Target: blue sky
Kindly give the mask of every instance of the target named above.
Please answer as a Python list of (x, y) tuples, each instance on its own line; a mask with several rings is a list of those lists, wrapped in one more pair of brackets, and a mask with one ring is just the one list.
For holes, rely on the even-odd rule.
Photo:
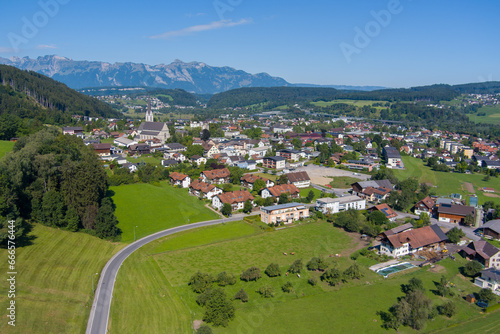
[(89, 0), (26, 0), (22, 1), (3, 1), (0, 5), (0, 57), (35, 57), (48, 54), (55, 54), (79, 60), (95, 60), (111, 62), (139, 62), (153, 65), (163, 63), (167, 64), (176, 59), (184, 61), (201, 61), (213, 66), (228, 66), (254, 73), (264, 72), (281, 77), (292, 83), (305, 83), (351, 85), (377, 85), (389, 87), (403, 87), (439, 83), (456, 84), (500, 79), (500, 52), (498, 15), (500, 11), (500, 1), (428, 0), (328, 0), (310, 2), (291, 0), (284, 1), (242, 0), (129, 1)]

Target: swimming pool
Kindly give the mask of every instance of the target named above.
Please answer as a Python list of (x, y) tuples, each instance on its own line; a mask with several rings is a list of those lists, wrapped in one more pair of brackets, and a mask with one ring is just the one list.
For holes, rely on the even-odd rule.
[(402, 262), (404, 263), (400, 263), (388, 266), (377, 270), (376, 272), (380, 274), (385, 277), (386, 277), (391, 274), (401, 271), (417, 267), (412, 264), (407, 262)]

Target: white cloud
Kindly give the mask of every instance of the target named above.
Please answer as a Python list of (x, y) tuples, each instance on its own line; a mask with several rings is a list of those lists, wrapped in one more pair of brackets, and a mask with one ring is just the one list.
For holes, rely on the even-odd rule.
[(13, 48), (5, 47), (0, 47), (0, 53), (14, 53), (18, 51)]
[(196, 17), (208, 15), (205, 13), (199, 12), (201, 13), (189, 13), (185, 15), (186, 17), (191, 18)]
[(48, 49), (58, 49), (58, 47), (54, 45), (47, 45), (42, 44), (38, 45), (34, 48), (37, 49), (41, 50)]
[(227, 20), (215, 21), (208, 24), (191, 26), (183, 29), (171, 31), (166, 32), (158, 35), (154, 35), (149, 37), (151, 39), (169, 39), (175, 37), (188, 35), (200, 32), (213, 30), (232, 27), (251, 23), (254, 22), (250, 19), (242, 19), (235, 22), (231, 20)]

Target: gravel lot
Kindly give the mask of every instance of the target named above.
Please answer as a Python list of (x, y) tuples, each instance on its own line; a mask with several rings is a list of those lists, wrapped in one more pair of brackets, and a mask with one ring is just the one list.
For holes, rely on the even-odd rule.
[[(311, 164), (307, 166), (302, 167), (298, 167), (295, 171), (306, 171), (311, 179), (312, 183), (320, 185), (325, 185), (329, 184), (332, 180), (332, 179), (328, 177), (335, 177), (346, 176), (360, 179), (361, 180), (367, 180), (372, 176), (364, 174), (333, 168), (328, 167), (324, 167)], [(354, 175), (358, 173), (360, 175)]]

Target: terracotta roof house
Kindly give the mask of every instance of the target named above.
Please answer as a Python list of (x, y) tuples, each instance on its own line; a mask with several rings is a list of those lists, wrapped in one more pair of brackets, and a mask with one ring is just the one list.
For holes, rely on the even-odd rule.
[(375, 188), (370, 186), (364, 189), (363, 188), (362, 194), (365, 199), (371, 202), (375, 202), (380, 203), (381, 201), (386, 199), (390, 194), (392, 190), (388, 188), (381, 187)]
[(172, 172), (169, 176), (170, 178), (170, 182), (175, 186), (180, 186), (183, 188), (188, 188), (191, 182), (191, 178), (187, 175), (176, 172)]
[(476, 211), (474, 207), (470, 206), (451, 204), (442, 204), (437, 208), (438, 213), (438, 217), (439, 221), (445, 222), (458, 223), (463, 223), (467, 215), (472, 215), (474, 218)]
[(380, 233), (377, 237), (378, 240), (381, 240), (388, 237), (388, 236), (396, 234), (409, 230), (413, 229), (413, 225), (411, 223), (407, 223), (402, 225), (401, 225), (389, 230), (384, 231)]
[(261, 196), (262, 198), (266, 198), (270, 197), (277, 198), (282, 194), (287, 193), (289, 194), (290, 198), (299, 198), (300, 196), (300, 191), (295, 185), (291, 184), (284, 184), (282, 185), (277, 185), (267, 188), (263, 189), (261, 192)]
[(356, 195), (362, 197), (363, 195), (362, 193), (364, 189), (369, 188), (367, 187), (380, 188), (384, 188), (391, 189), (391, 191), (394, 187), (389, 180), (371, 180), (367, 181), (359, 181), (352, 184), (351, 185), (351, 186), (353, 190), (353, 195)]
[(253, 184), (259, 179), (264, 181), (265, 185), (265, 187), (271, 187), (275, 185), (275, 183), (269, 179), (261, 177), (257, 175), (253, 174), (246, 174), (241, 177), (240, 182), (241, 180), (241, 185), (252, 190), (253, 188)]
[(212, 170), (204, 171), (200, 174), (200, 179), (205, 182), (213, 184), (220, 184), (229, 183), (230, 181), (230, 171), (226, 168), (222, 168), (224, 169), (216, 169)]
[(294, 185), (298, 188), (305, 188), (309, 187), (311, 183), (310, 178), (307, 173), (308, 172), (302, 171), (300, 172), (288, 173), (286, 175), (290, 183)]
[(467, 245), (463, 247), (460, 251), (461, 255), (468, 258), (472, 260), (476, 260), (485, 266), (485, 268), (496, 267), (494, 268), (500, 269), (500, 249), (499, 249), (486, 241), (481, 240), (479, 241), (474, 241)]
[(500, 240), (500, 219), (496, 219), (498, 220), (493, 220), (489, 221), (482, 226), (484, 236), (486, 237), (490, 237), (494, 239)]
[(429, 215), (430, 216), (432, 215), (432, 211), (435, 205), (435, 201), (433, 200), (428, 196), (423, 199), (414, 205), (414, 212), (416, 215), (420, 215), (421, 213), (425, 213)]
[(383, 212), (390, 221), (394, 221), (398, 214), (393, 210), (385, 203), (374, 206), (370, 210), (370, 212), (377, 211)]
[(100, 143), (98, 144), (92, 144), (92, 146), (94, 150), (98, 155), (103, 156), (109, 156), (111, 153), (111, 147), (112, 145), (108, 143)]
[(193, 195), (211, 200), (215, 195), (221, 194), (223, 193), (222, 189), (219, 188), (214, 185), (206, 183), (197, 179), (197, 180), (193, 181), (189, 186), (189, 192), (192, 196)]
[(254, 205), (253, 201), (254, 197), (246, 190), (240, 190), (238, 191), (228, 192), (216, 195), (212, 199), (212, 204), (216, 209), (220, 210), (225, 202), (231, 205), (233, 211), (236, 210), (243, 209), (244, 203), (248, 200)]
[(406, 231), (386, 236), (381, 242), (380, 249), (380, 253), (394, 257), (399, 257), (415, 253), (425, 248), (440, 249), (448, 238), (437, 224), (420, 228), (407, 230)]

